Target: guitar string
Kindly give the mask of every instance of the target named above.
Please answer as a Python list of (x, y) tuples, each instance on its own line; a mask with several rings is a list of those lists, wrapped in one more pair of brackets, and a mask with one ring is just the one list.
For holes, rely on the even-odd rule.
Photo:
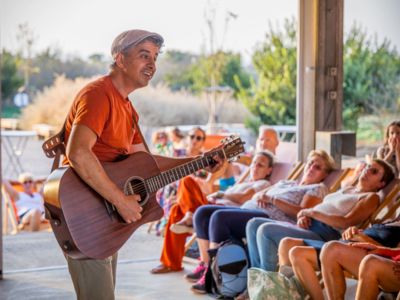
[[(144, 183), (142, 182), (139, 183), (134, 185), (130, 184), (131, 187), (135, 193), (140, 194), (146, 191), (146, 187)], [(180, 168), (184, 168), (184, 167), (194, 163), (194, 161), (192, 161), (177, 167)], [(209, 166), (210, 162), (209, 163), (206, 156), (205, 159), (206, 167)], [(174, 169), (173, 169), (163, 173), (166, 174), (168, 173), (166, 172), (173, 172)], [(152, 179), (150, 178), (155, 178), (155, 177), (152, 177), (147, 179), (148, 180)], [(168, 180), (172, 178), (168, 176)], [(156, 176), (156, 177), (159, 176), (162, 174), (162, 173)], [(172, 180), (171, 183), (175, 181), (177, 180)]]
[[(145, 183), (141, 182), (140, 183), (133, 186), (130, 183), (130, 186), (136, 194), (140, 194), (146, 191), (146, 187)], [(178, 167), (177, 168), (177, 169), (181, 168), (181, 169), (187, 166), (196, 162), (196, 165), (198, 161), (205, 160), (206, 166), (207, 168), (210, 164), (210, 162), (208, 160), (209, 157), (211, 157), (211, 154), (207, 156), (195, 161), (191, 161), (182, 165)], [(160, 173), (160, 174), (154, 177), (149, 178), (146, 180), (150, 180), (151, 178), (155, 178), (160, 176), (163, 173)], [(174, 169), (168, 171), (163, 174), (165, 174), (173, 172)], [(221, 152), (221, 150), (218, 150), (213, 153), (214, 154)], [(172, 178), (168, 176), (168, 180)], [(175, 181), (177, 180), (172, 180), (171, 183)], [(161, 180), (164, 181), (163, 177)], [(201, 164), (204, 166), (204, 163)], [(157, 182), (154, 184), (157, 185)]]

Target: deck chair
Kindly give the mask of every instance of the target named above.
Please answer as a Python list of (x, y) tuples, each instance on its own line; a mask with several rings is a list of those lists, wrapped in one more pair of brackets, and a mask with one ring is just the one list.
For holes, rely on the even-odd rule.
[(2, 185), (1, 190), (3, 202), (4, 203), (2, 208), (3, 218), (3, 233), (6, 234), (16, 234), (19, 232), (18, 223), (18, 218), (15, 207), (13, 203), (13, 201), (9, 195), (5, 190), (3, 186)]
[(340, 187), (340, 184), (341, 182), (346, 176), (350, 170), (349, 168), (345, 168), (343, 169), (333, 170), (327, 177), (324, 181), (325, 184), (328, 188), (330, 193), (337, 191)]
[[(341, 181), (345, 178), (350, 170), (349, 168), (343, 168), (345, 169), (340, 169), (334, 170), (327, 176), (323, 182), (327, 187), (330, 193), (337, 191), (340, 187), (340, 185)], [(303, 166), (296, 171), (294, 175), (295, 178), (300, 178), (303, 174), (304, 169), (305, 165), (303, 163)]]
[(365, 228), (372, 224), (381, 223), (393, 216), (400, 205), (399, 193), (400, 191), (400, 179), (395, 178), (384, 188), (378, 193), (381, 200), (380, 204), (376, 210), (359, 228)]
[[(4, 212), (3, 231), (5, 234), (9, 232), (9, 224), (11, 227), (10, 234), (15, 234), (21, 231), (18, 226), (19, 222), (19, 218), (17, 214), (17, 209), (15, 203), (15, 201), (7, 192), (2, 185), (1, 191), (2, 189), (2, 196), (4, 200)], [(34, 181), (35, 187), (35, 192), (41, 189), (44, 183), (45, 179), (39, 179)], [(10, 181), (10, 183), (18, 192), (23, 190), (21, 183), (17, 181)], [(45, 229), (50, 229), (48, 220), (43, 220), (41, 223), (40, 230)]]

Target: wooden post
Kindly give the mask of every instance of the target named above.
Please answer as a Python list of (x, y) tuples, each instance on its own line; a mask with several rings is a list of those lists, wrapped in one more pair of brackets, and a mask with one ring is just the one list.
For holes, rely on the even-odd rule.
[[(3, 278), (3, 230), (2, 209), (1, 209), (0, 210), (0, 222), (1, 226), (0, 235), (0, 280), (4, 279)], [(0, 180), (2, 183), (2, 175), (1, 152), (3, 151), (0, 151)], [(0, 116), (2, 112), (2, 101), (1, 92), (0, 94)], [(1, 192), (0, 199), (0, 208), (2, 208), (3, 204), (2, 194)], [(1, 81), (2, 75), (0, 71), (0, 73), (0, 92), (1, 90)], [(0, 139), (0, 150), (2, 146), (1, 138)], [(0, 54), (0, 61), (2, 61), (2, 54)]]
[(309, 151), (316, 147), (316, 131), (342, 131), (343, 67), (343, 11), (344, 5), (343, 0), (299, 0), (298, 58), (297, 95), (297, 123), (298, 159), (304, 161)]

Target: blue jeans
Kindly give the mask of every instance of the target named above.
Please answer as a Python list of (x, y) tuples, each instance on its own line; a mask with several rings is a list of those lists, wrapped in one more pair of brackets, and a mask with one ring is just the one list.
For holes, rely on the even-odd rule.
[(251, 266), (261, 268), (268, 271), (276, 271), (278, 263), (278, 249), (279, 243), (283, 238), (288, 237), (300, 238), (318, 240), (323, 240), (320, 235), (312, 231), (303, 229), (293, 224), (273, 220), (266, 218), (254, 218), (247, 222), (246, 230), (247, 244), (250, 258)]
[(193, 217), (194, 228), (198, 238), (211, 241), (212, 242), (219, 243), (230, 239), (241, 240), (247, 235), (245, 230), (247, 221), (255, 217), (265, 217), (269, 216), (262, 210), (251, 210), (225, 206), (213, 205), (203, 205), (197, 209)]

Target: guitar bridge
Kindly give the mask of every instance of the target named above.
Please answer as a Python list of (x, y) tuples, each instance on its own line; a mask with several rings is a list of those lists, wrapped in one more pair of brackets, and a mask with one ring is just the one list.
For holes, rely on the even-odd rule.
[(125, 222), (118, 212), (115, 206), (107, 201), (105, 199), (104, 201), (107, 212), (108, 216), (109, 214), (110, 219), (117, 219), (117, 221), (121, 222)]

